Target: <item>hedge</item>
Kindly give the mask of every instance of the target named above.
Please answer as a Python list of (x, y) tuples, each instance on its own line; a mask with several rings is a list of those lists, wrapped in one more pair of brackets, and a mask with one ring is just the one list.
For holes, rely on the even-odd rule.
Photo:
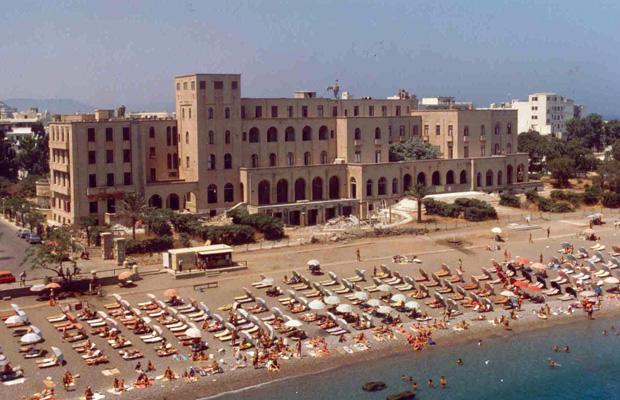
[(489, 208), (473, 207), (469, 207), (464, 209), (464, 218), (469, 221), (482, 221), (492, 219), (496, 219), (497, 215), (495, 209), (491, 207)]
[(208, 240), (215, 244), (215, 243), (219, 243), (231, 245), (236, 245), (248, 243), (254, 241), (255, 229), (250, 226), (246, 225), (232, 224), (234, 225), (225, 225), (219, 226), (215, 225), (205, 226), (201, 227), (198, 235), (204, 240)]
[(550, 194), (551, 199), (555, 201), (566, 201), (571, 203), (573, 207), (578, 207), (583, 201), (583, 194), (572, 191), (553, 190)]
[(247, 211), (238, 209), (228, 213), (229, 217), (232, 217), (233, 224), (248, 225), (263, 233), (266, 239), (271, 240), (276, 240), (284, 237), (284, 229), (282, 221), (278, 218), (265, 214), (249, 214)]
[(592, 186), (588, 186), (585, 190), (583, 196), (583, 200), (584, 204), (589, 205), (594, 205), (598, 203), (601, 196), (602, 191), (599, 185), (594, 185)]
[(552, 206), (550, 211), (556, 213), (572, 212), (575, 208), (573, 204), (571, 202), (563, 200), (559, 200), (559, 201), (554, 202)]
[(424, 207), (425, 205), (426, 214), (431, 215), (438, 215), (446, 217), (457, 218), (460, 214), (462, 210), (460, 206), (452, 204), (449, 204), (445, 202), (439, 201), (438, 201), (431, 198), (423, 200)]
[(142, 240), (128, 240), (126, 248), (126, 254), (135, 254), (152, 253), (161, 251), (165, 251), (173, 248), (174, 242), (173, 238), (167, 235), (154, 238)]
[(516, 208), (520, 208), (520, 201), (518, 197), (512, 193), (501, 193), (500, 198), (499, 204), (503, 206), (511, 207)]
[(603, 206), (610, 208), (616, 208), (620, 207), (620, 195), (619, 193), (611, 192), (605, 192), (602, 196), (601, 202)]
[(454, 218), (458, 218), (458, 217), (462, 211), (465, 219), (471, 221), (480, 221), (497, 218), (496, 210), (488, 203), (477, 199), (457, 198), (454, 205), (432, 199), (425, 199), (424, 204), (427, 214), (432, 215), (437, 215)]

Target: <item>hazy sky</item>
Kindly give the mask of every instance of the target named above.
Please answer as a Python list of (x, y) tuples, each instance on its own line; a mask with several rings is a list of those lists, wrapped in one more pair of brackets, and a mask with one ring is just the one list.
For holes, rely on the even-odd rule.
[(0, 97), (74, 98), (100, 108), (123, 103), (135, 110), (173, 108), (173, 76), (193, 72), (241, 72), (243, 96), (289, 96), (296, 89), (310, 89), (326, 96), (325, 87), (338, 78), (342, 88), (358, 96), (385, 97), (404, 87), (419, 96), (452, 95), (485, 107), (489, 102), (521, 98), (534, 91), (554, 91), (572, 97), (590, 110), (607, 116), (618, 115), (620, 48), (620, 1), (543, 1), (464, 0), (460, 1), (262, 1), (78, 1), (0, 1)]

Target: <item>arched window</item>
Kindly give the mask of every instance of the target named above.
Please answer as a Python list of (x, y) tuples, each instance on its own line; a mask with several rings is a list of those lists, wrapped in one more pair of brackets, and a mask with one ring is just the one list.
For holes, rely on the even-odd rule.
[(399, 190), (398, 178), (393, 178), (392, 183), (392, 194), (398, 194)]
[(376, 127), (375, 130), (375, 139), (381, 139), (381, 129), (378, 127)]
[(361, 130), (360, 128), (356, 128), (354, 132), (354, 140), (361, 140)]
[(339, 178), (336, 176), (332, 176), (329, 180), (329, 199), (339, 199), (340, 197), (340, 189)]
[(287, 165), (289, 166), (293, 166), (295, 165), (295, 161), (294, 154), (292, 152), (288, 152), (290, 153), (287, 153)]
[(466, 184), (467, 182), (467, 174), (465, 170), (462, 170), (460, 174), (459, 183), (462, 184)]
[(371, 197), (373, 193), (373, 181), (369, 179), (366, 183), (366, 196)]
[(251, 164), (252, 168), (258, 168), (259, 166), (259, 159), (257, 154), (252, 154), (251, 159)]
[(446, 175), (446, 185), (450, 185), (454, 184), (454, 172), (451, 170), (449, 170)]
[(169, 131), (167, 131), (166, 138), (166, 143), (169, 147), (172, 143), (172, 139), (171, 132)]
[(486, 134), (486, 128), (484, 124), (483, 123), (480, 127), (480, 134), (481, 136), (485, 136)]
[(426, 177), (424, 172), (420, 172), (417, 177), (417, 184), (424, 186), (426, 186)]
[(328, 128), (325, 126), (321, 126), (319, 129), (319, 140), (328, 140)]
[(179, 210), (180, 208), (180, 203), (179, 196), (175, 193), (173, 193), (168, 196), (167, 204), (167, 208), (169, 208), (173, 210)]
[(497, 172), (497, 185), (500, 186), (503, 184), (503, 174), (501, 170)]
[(302, 178), (298, 178), (295, 182), (294, 186), (295, 192), (295, 201), (305, 200), (306, 198), (306, 183), (304, 179)]
[(214, 112), (213, 108), (208, 108), (208, 119), (210, 120), (214, 118)]
[(482, 177), (480, 172), (478, 172), (476, 176), (476, 183), (477, 187), (481, 187), (482, 185)]
[(258, 129), (259, 128), (254, 127), (250, 129), (249, 134), (249, 142), (252, 143), (258, 143), (260, 140), (260, 133)]
[(156, 208), (162, 208), (162, 199), (159, 195), (155, 194), (156, 195), (151, 196), (148, 201), (149, 207)]
[(328, 162), (328, 155), (327, 151), (322, 151), (320, 156), (321, 164), (327, 164)]
[(216, 158), (215, 154), (211, 154), (209, 155), (208, 164), (208, 169), (211, 170), (215, 170), (216, 168)]
[(305, 126), (302, 131), (302, 140), (304, 141), (308, 141), (312, 140), (312, 131), (311, 127), (307, 126)]
[(225, 109), (225, 119), (230, 119), (230, 110), (227, 106)]
[(387, 180), (385, 177), (381, 177), (378, 181), (378, 195), (386, 195), (387, 193)]
[(497, 142), (494, 146), (494, 153), (495, 155), (499, 155), (501, 153), (500, 146)]
[(270, 185), (268, 181), (267, 180), (263, 180), (259, 182), (258, 187), (258, 201), (259, 205), (266, 205), (270, 203)]
[(356, 182), (355, 178), (351, 177), (350, 180), (350, 196), (351, 198), (355, 198), (357, 197)]
[(190, 166), (190, 157), (188, 156), (186, 156), (186, 168), (189, 168)]
[(434, 171), (432, 175), (432, 185), (441, 185), (440, 173), (438, 171)]
[(273, 167), (277, 165), (277, 158), (275, 153), (271, 153), (269, 156), (269, 164), (272, 168)]
[(212, 130), (208, 132), (208, 143), (211, 144), (215, 144), (215, 134)]
[(185, 143), (188, 144), (189, 144), (189, 132), (186, 131), (185, 138)]
[(512, 134), (512, 125), (509, 121), (507, 124), (507, 134)]
[(494, 131), (495, 135), (499, 135), (501, 132), (501, 127), (499, 123), (498, 122), (495, 126)]
[(405, 192), (411, 189), (412, 185), (412, 178), (410, 174), (405, 174), (403, 177), (403, 192)]
[(311, 153), (309, 152), (305, 152), (304, 155), (304, 165), (310, 165), (312, 164)]
[(207, 202), (210, 204), (217, 203), (217, 186), (213, 184), (210, 184), (207, 189)]
[(277, 142), (277, 129), (274, 127), (270, 127), (267, 132), (267, 142)]
[(284, 179), (281, 179), (277, 182), (276, 187), (276, 191), (277, 203), (288, 203), (288, 181)]
[(509, 185), (513, 183), (513, 167), (512, 165), (508, 165), (507, 168), (507, 184), (509, 184)]
[(285, 142), (291, 142), (295, 141), (295, 129), (292, 127), (290, 126), (286, 128), (285, 133)]
[(232, 183), (226, 183), (224, 187), (224, 202), (233, 202), (234, 200), (234, 188)]
[(230, 153), (226, 153), (224, 156), (224, 169), (232, 169), (232, 157)]
[(469, 136), (469, 128), (470, 127), (466, 126), (464, 128), (464, 136)]
[(490, 170), (489, 169), (486, 173), (486, 180), (485, 182), (486, 186), (493, 186), (493, 172)]
[(506, 145), (506, 150), (507, 154), (511, 154), (512, 152), (512, 145), (509, 141)]
[(225, 133), (225, 144), (230, 144), (231, 142), (231, 134), (229, 130), (228, 129)]
[(312, 200), (322, 200), (323, 198), (323, 182), (322, 178), (318, 177), (315, 177), (312, 182)]

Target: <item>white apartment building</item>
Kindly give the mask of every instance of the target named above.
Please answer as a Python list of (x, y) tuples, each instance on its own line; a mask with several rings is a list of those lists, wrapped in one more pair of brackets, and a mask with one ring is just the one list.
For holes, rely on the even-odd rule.
[(558, 137), (562, 136), (566, 129), (566, 122), (573, 118), (584, 116), (584, 109), (582, 106), (575, 104), (574, 100), (560, 95), (556, 93), (542, 92), (530, 94), (527, 100), (512, 100), (511, 102), (496, 104), (491, 104), (491, 108), (509, 108), (518, 110), (518, 133), (525, 132), (532, 130), (538, 131), (542, 135), (554, 135)]

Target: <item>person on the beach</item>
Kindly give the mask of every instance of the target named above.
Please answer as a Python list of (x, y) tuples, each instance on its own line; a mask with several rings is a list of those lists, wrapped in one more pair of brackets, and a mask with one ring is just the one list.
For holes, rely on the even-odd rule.
[(602, 332), (603, 337), (604, 336), (608, 336), (608, 333), (606, 329), (605, 328)]
[(542, 263), (543, 263), (543, 255), (544, 254), (540, 253), (539, 258), (539, 262)]
[(477, 343), (479, 347), (480, 346), (482, 345), (482, 341), (480, 338)]
[(84, 393), (84, 396), (86, 400), (92, 400), (94, 395), (93, 391), (91, 387), (92, 386), (87, 386), (87, 387)]
[(556, 361), (550, 358), (548, 358), (548, 366), (551, 368), (555, 368), (560, 366)]
[(415, 380), (412, 384), (412, 391), (415, 393), (417, 391), (418, 387), (417, 381), (416, 383)]
[(433, 380), (429, 378), (427, 384), (429, 388), (435, 388)]
[(356, 257), (358, 262), (361, 261), (361, 256), (360, 249), (358, 248), (356, 248)]
[(529, 233), (529, 243), (533, 243), (532, 233)]
[(554, 345), (553, 347), (553, 351), (556, 352), (560, 352), (560, 347), (558, 345)]
[(443, 374), (440, 378), (440, 385), (442, 389), (445, 389), (447, 385), (447, 380)]
[(547, 227), (547, 231), (546, 231), (547, 233), (547, 237), (549, 240), (550, 236), (550, 227)]
[(153, 363), (149, 360), (147, 364), (147, 372), (152, 372), (156, 370), (156, 369)]

